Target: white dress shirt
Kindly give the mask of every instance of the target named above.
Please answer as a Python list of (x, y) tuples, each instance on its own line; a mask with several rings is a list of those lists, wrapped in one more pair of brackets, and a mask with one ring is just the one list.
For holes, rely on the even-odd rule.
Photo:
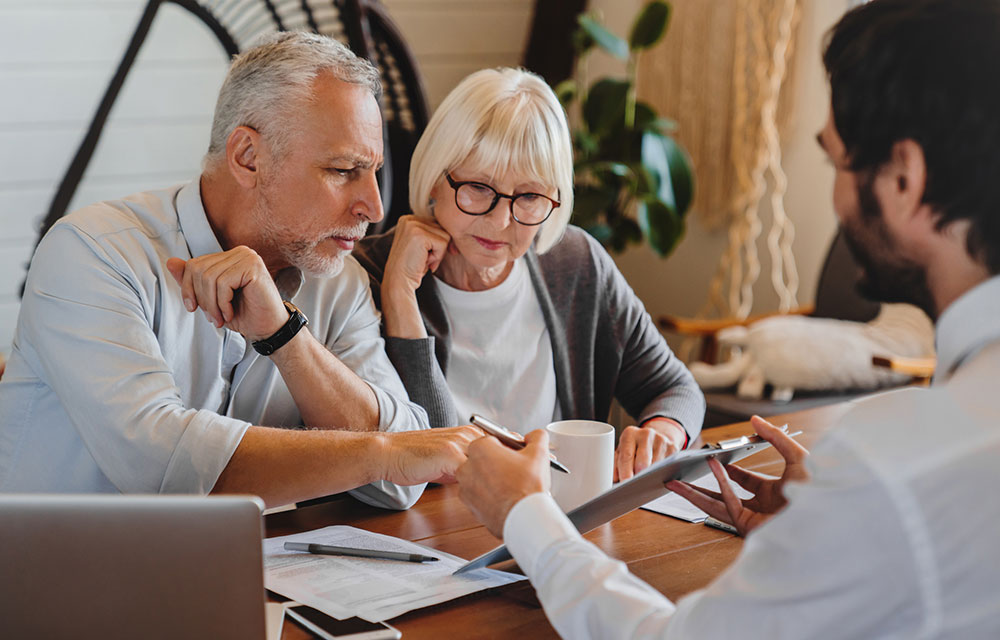
[[(41, 492), (206, 493), (212, 489), (250, 424), (292, 428), (302, 425), (301, 416), (277, 368), (268, 358), (258, 355), (238, 332), (216, 328), (202, 313), (185, 310), (179, 287), (164, 265), (169, 257), (189, 258), (222, 251), (205, 214), (198, 182), (92, 205), (66, 216), (44, 237), (32, 261), (7, 370), (0, 384), (0, 492)], [(306, 329), (371, 386), (378, 401), (381, 431), (427, 429), (426, 412), (411, 402), (385, 353), (366, 273), (348, 256), (343, 272), (332, 278), (304, 277), (294, 268), (280, 272), (277, 283), (284, 297), (293, 301), (310, 319)], [(358, 498), (380, 506), (405, 507), (417, 500), (423, 487), (400, 487), (381, 481), (355, 491)]]
[(480, 291), (465, 291), (450, 286), (439, 279), (437, 288), (451, 327), (451, 350), (446, 378), (460, 421), (464, 423), (474, 413), (483, 415), (517, 432), (526, 433), (560, 418), (551, 338), (523, 257), (515, 261), (506, 279), (495, 287)]
[(969, 291), (943, 313), (937, 325), (938, 373), (931, 388), (897, 390), (857, 402), (808, 458), (812, 481), (787, 486), (788, 506), (749, 536), (738, 559), (707, 588), (684, 597), (675, 605), (581, 537), (547, 495), (535, 494), (520, 501), (507, 516), (503, 536), (515, 559), (530, 578), (554, 627), (567, 638), (1000, 638), (1000, 546), (996, 541), (1000, 502), (992, 493), (1000, 483), (1000, 284), (998, 276)]

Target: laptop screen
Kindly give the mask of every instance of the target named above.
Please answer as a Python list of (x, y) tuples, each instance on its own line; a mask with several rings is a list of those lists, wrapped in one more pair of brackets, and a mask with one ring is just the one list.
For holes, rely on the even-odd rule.
[(262, 503), (253, 497), (0, 495), (0, 629), (4, 637), (74, 638), (81, 637), (122, 638), (178, 638), (261, 639), (265, 638), (262, 556)]

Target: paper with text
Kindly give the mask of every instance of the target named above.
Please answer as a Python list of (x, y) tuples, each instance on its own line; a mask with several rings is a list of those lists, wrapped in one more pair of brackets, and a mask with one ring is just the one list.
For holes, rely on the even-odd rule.
[[(450, 575), (466, 562), (462, 558), (404, 540), (347, 526), (331, 526), (322, 529), (264, 540), (266, 588), (298, 602), (320, 610), (340, 620), (355, 616), (374, 622), (390, 619), (412, 610), (440, 603), (483, 590), (525, 580), (524, 576), (488, 569), (484, 569), (457, 576)], [(429, 555), (439, 558), (438, 562), (416, 563), (377, 559), (319, 555), (284, 550), (283, 545), (288, 540), (367, 549)]]

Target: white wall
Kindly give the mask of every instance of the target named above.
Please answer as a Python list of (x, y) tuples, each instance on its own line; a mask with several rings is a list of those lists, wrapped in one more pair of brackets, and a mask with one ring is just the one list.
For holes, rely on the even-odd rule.
[[(141, 0), (0, 0), (0, 125), (0, 350), (5, 351), (12, 337), (18, 304), (16, 292), (22, 281), (38, 225), (133, 32), (145, 3)], [(216, 90), (225, 71), (226, 56), (207, 29), (175, 5), (163, 6), (111, 115), (107, 127), (71, 207), (185, 180), (196, 174), (207, 139)]]
[[(145, 0), (0, 0), (0, 293), (0, 354), (7, 351), (13, 334), (18, 306), (17, 294), (41, 219), (139, 20)], [(97, 150), (70, 209), (92, 202), (190, 179), (197, 174), (207, 142), (216, 93), (226, 70), (227, 58), (212, 34), (186, 11), (168, 3), (162, 6), (112, 113)], [(480, 67), (517, 64), (523, 50), (531, 15), (532, 0), (390, 0), (386, 3), (418, 57), (433, 107), (459, 79)]]

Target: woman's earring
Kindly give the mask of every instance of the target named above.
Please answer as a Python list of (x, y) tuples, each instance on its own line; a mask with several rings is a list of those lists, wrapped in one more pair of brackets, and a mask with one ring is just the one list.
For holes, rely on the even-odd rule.
[(434, 212), (434, 207), (436, 202), (435, 199), (431, 198), (428, 203), (428, 208), (430, 213), (433, 214)]

